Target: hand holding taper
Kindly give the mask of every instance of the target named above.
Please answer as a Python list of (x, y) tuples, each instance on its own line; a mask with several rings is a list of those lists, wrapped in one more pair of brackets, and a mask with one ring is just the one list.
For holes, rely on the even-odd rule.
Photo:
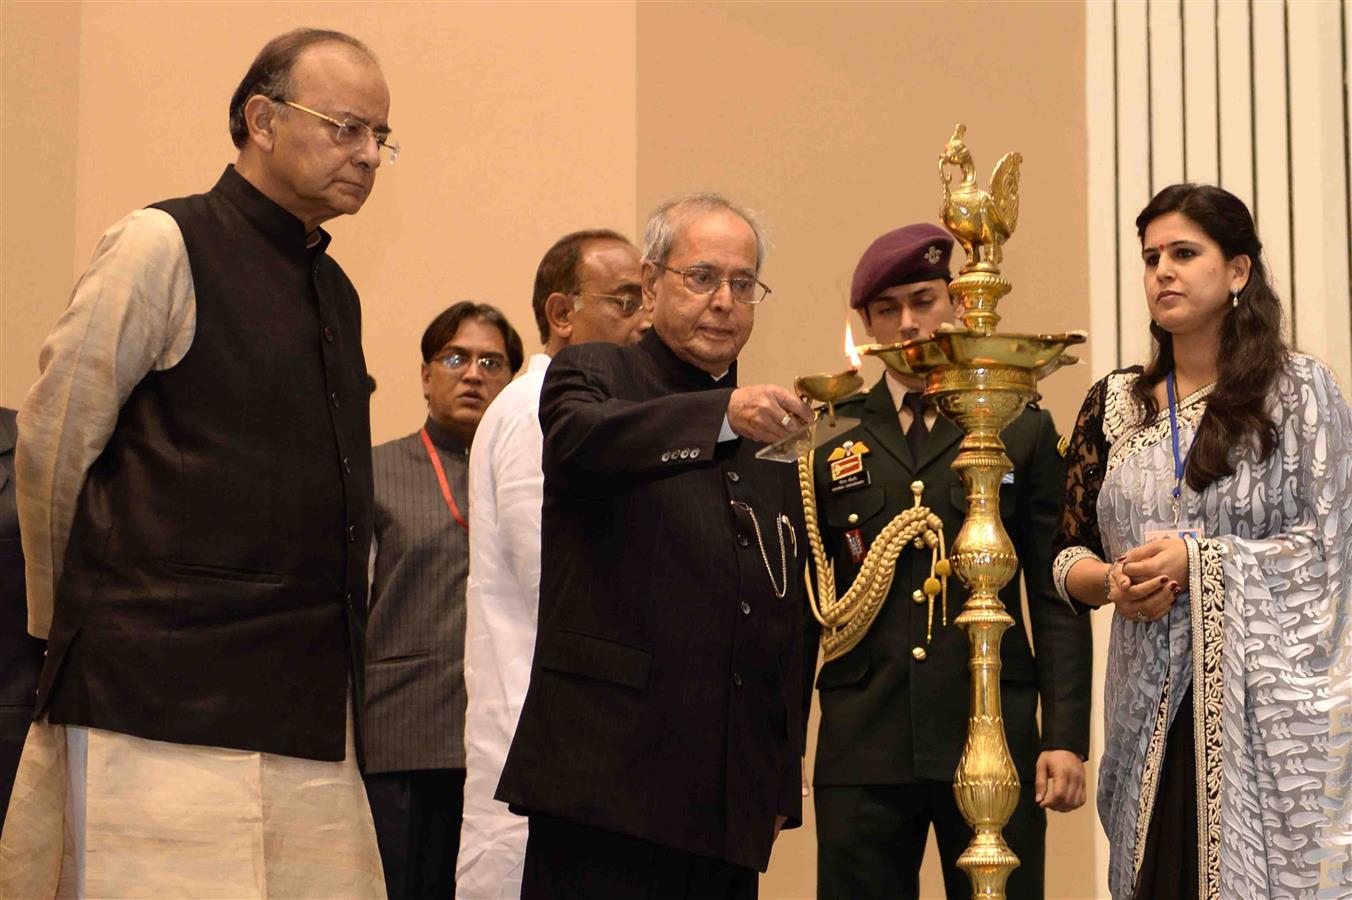
[(740, 436), (767, 443), (778, 441), (806, 423), (812, 421), (813, 413), (806, 403), (791, 391), (778, 385), (753, 385), (735, 389), (730, 397), (727, 414), (730, 426)]

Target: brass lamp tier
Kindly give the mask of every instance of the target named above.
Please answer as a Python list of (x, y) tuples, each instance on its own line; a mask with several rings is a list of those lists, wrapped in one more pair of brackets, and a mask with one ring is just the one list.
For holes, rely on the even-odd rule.
[(795, 390), (798, 394), (826, 404), (828, 419), (833, 425), (836, 420), (834, 404), (848, 397), (860, 390), (865, 383), (856, 370), (852, 369), (832, 374), (823, 373), (796, 377), (795, 382)]
[(974, 367), (997, 366), (1012, 366), (1033, 370), (1037, 381), (1064, 365), (1076, 363), (1079, 359), (1064, 352), (1068, 347), (1086, 341), (1087, 334), (1081, 331), (1059, 334), (986, 334), (963, 328), (944, 327), (930, 339), (883, 345), (870, 345), (859, 348), (860, 352), (878, 358), (889, 368), (903, 375), (923, 375), (940, 367), (955, 365)]
[[(967, 739), (954, 780), (956, 802), (975, 835), (957, 862), (973, 884), (974, 898), (1004, 900), (1007, 876), (1020, 863), (1000, 833), (1018, 803), (1020, 784), (1005, 736), (1000, 693), (1000, 641), (1013, 622), (998, 594), (1017, 572), (1018, 560), (999, 513), (1000, 481), (1013, 468), (999, 435), (1037, 394), (1037, 380), (1076, 359), (1064, 351), (1087, 338), (1085, 334), (999, 334), (997, 305), (1011, 286), (999, 273), (1003, 247), (1018, 223), (1020, 154), (1006, 154), (996, 166), (989, 191), (977, 187), (974, 161), (964, 142), (965, 126), (958, 124), (939, 161), (943, 198), (941, 221), (966, 250), (967, 261), (948, 289), (961, 308), (964, 327), (942, 329), (928, 339), (865, 349), (899, 373), (926, 379), (925, 396), (965, 432), (954, 467), (965, 485), (968, 513), (949, 554), (953, 571), (970, 592), (956, 623), (968, 634), (971, 689)], [(960, 168), (962, 178), (955, 185), (949, 169)]]

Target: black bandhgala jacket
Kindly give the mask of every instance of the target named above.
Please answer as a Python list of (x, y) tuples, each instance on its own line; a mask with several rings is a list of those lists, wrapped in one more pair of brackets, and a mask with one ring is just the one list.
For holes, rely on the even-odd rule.
[[(541, 396), (545, 472), (539, 629), (530, 686), (497, 795), (519, 811), (546, 814), (763, 871), (768, 864), (776, 814), (800, 820), (802, 573), (806, 548), (795, 468), (753, 458), (760, 445), (744, 439), (717, 442), (736, 377), (735, 367), (720, 381), (680, 360), (652, 330), (637, 346), (590, 344), (566, 348), (550, 365)], [(782, 557), (777, 516), (787, 516)]]

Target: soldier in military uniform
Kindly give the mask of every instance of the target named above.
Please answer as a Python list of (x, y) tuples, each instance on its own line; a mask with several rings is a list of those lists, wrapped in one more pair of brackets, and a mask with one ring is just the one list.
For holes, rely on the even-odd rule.
[[(817, 682), (822, 710), (814, 777), (818, 840), (818, 890), (821, 898), (918, 897), (918, 876), (929, 828), (934, 827), (949, 898), (970, 897), (969, 880), (955, 862), (972, 835), (955, 804), (952, 784), (966, 735), (970, 690), (967, 637), (952, 623), (967, 595), (956, 579), (949, 579), (946, 625), (938, 608), (929, 635), (930, 599), (920, 589), (931, 572), (931, 552), (906, 548), (897, 559), (895, 581), (871, 628), (854, 648), (823, 665)], [(1019, 803), (1003, 833), (1021, 863), (1008, 880), (1009, 898), (1042, 897), (1046, 809), (1069, 811), (1085, 801), (1084, 760), (1088, 751), (1092, 651), (1089, 623), (1060, 601), (1051, 581), (1051, 550), (1064, 480), (1057, 435), (1049, 413), (1031, 405), (1001, 434), (1014, 467), (1001, 486), (1000, 511), (1021, 563), (1032, 642), (1030, 647), (1018, 576), (1000, 594), (1015, 623), (1003, 637), (1001, 682), (1005, 729), (1022, 786)], [(962, 432), (922, 399), (923, 381), (889, 372), (869, 391), (837, 405), (838, 414), (859, 419), (861, 424), (816, 450), (814, 473), (819, 523), (828, 557), (834, 559), (838, 595), (848, 590), (872, 541), (894, 516), (913, 505), (914, 482), (923, 504), (942, 520), (946, 543), (951, 546), (966, 514), (965, 489), (952, 469)], [(873, 340), (887, 344), (928, 335), (958, 313), (947, 289), (952, 238), (936, 225), (918, 224), (891, 231), (874, 242), (862, 257), (852, 279), (851, 302)], [(807, 642), (807, 667), (815, 666), (815, 641)]]

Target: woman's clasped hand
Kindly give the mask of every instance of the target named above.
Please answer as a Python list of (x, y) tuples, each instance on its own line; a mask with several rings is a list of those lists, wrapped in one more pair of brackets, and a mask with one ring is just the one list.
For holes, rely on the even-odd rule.
[(1188, 556), (1185, 542), (1177, 536), (1150, 541), (1134, 548), (1113, 563), (1108, 574), (1108, 599), (1115, 607), (1118, 614), (1129, 620), (1141, 622), (1155, 621), (1167, 615), (1187, 583), (1188, 567)]

